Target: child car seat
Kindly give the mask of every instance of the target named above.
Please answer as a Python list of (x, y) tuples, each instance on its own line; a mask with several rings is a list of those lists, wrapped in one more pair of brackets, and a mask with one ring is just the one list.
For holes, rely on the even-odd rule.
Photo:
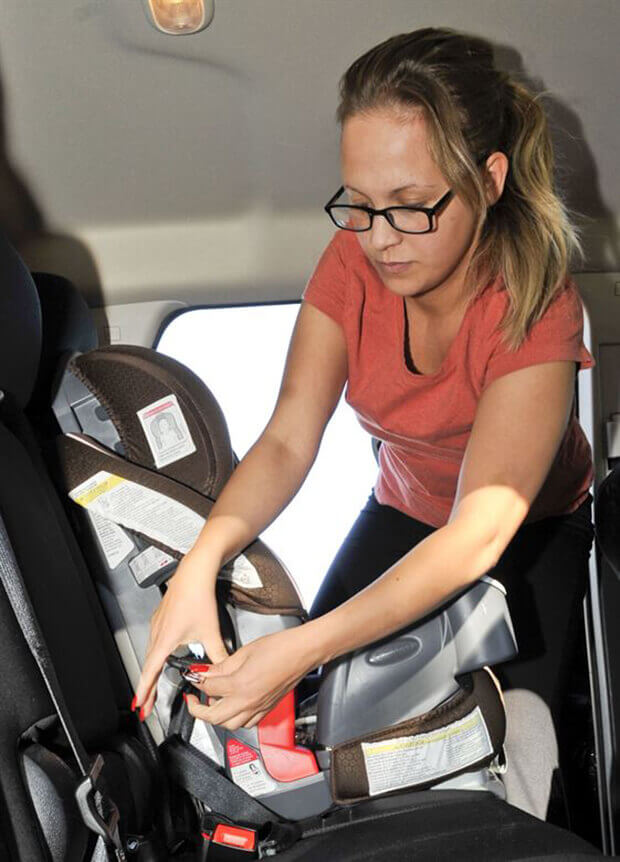
[[(186, 741), (218, 764), (228, 778), (279, 816), (298, 820), (324, 812), (337, 803), (347, 803), (408, 788), (457, 787), (502, 790), (494, 772), (487, 768), (500, 752), (506, 727), (500, 693), (485, 667), (515, 656), (516, 646), (502, 586), (485, 577), (437, 613), (381, 641), (332, 662), (324, 669), (315, 712), (295, 718), (295, 697), (291, 691), (256, 728), (231, 731), (194, 721), (190, 732), (182, 698), (183, 682), (177, 670), (167, 667), (160, 681), (156, 708), (163, 736), (177, 732), (184, 724)], [(58, 441), (59, 465), (67, 493), (83, 508), (99, 553), (99, 586), (130, 676), (135, 683), (144, 660), (150, 617), (161, 596), (160, 588), (195, 540), (235, 462), (224, 417), (211, 392), (192, 372), (171, 358), (141, 347), (116, 345), (73, 356), (67, 365), (53, 407), (64, 434)], [(293, 580), (281, 561), (258, 538), (220, 572), (217, 584), (223, 630), (231, 650), (280, 628), (303, 624), (306, 614)]]

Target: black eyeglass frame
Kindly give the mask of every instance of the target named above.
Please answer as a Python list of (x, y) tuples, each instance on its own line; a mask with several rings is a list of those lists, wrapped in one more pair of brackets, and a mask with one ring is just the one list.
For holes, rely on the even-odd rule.
[[(341, 186), (337, 192), (329, 201), (324, 208), (332, 221), (339, 229), (355, 232), (364, 232), (372, 229), (374, 217), (382, 214), (394, 230), (409, 234), (424, 234), (433, 231), (433, 218), (449, 201), (453, 195), (452, 190), (448, 190), (434, 206), (430, 207), (406, 206), (393, 206), (382, 209), (375, 209), (366, 205), (343, 204), (335, 204), (336, 199), (344, 192), (345, 187)], [(370, 215), (370, 225), (366, 228), (356, 228), (344, 227), (336, 222), (331, 213), (331, 209), (345, 207), (363, 211)], [(428, 217), (428, 229), (412, 231), (402, 229), (396, 226), (391, 215), (392, 210), (402, 210), (422, 212)]]
[[(335, 204), (336, 199), (345, 191), (345, 187), (341, 186), (334, 196), (328, 202), (323, 208), (331, 220), (339, 229), (355, 232), (365, 232), (372, 229), (374, 217), (378, 215), (383, 215), (394, 230), (408, 234), (424, 234), (433, 231), (433, 217), (453, 198), (453, 191), (449, 189), (433, 207), (402, 206), (393, 206), (382, 209), (376, 209), (364, 205), (344, 204)], [(337, 223), (331, 213), (331, 209), (345, 206), (349, 208), (364, 211), (370, 215), (370, 223), (368, 227), (360, 229), (343, 227)], [(423, 231), (408, 231), (397, 227), (392, 220), (390, 210), (405, 210), (425, 213), (428, 219), (428, 228)], [(478, 167), (489, 157), (485, 155), (476, 161)]]

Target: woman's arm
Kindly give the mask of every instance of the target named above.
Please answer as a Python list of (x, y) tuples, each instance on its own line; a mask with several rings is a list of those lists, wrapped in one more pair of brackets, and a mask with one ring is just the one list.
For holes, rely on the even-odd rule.
[(562, 360), (529, 366), (505, 375), (494, 381), (481, 396), (459, 476), (456, 496), (448, 523), (422, 541), (370, 586), (342, 605), (310, 624), (309, 639), (321, 647), (313, 661), (320, 663), (384, 637), (428, 613), (493, 568), (517, 531), (544, 482), (565, 433), (573, 399), (575, 367), (574, 362)]
[(207, 674), (201, 689), (222, 700), (206, 708), (190, 697), (190, 709), (193, 715), (230, 728), (254, 725), (307, 671), (336, 657), (373, 642), (396, 631), (429, 613), (493, 567), (518, 529), (545, 480), (565, 432), (573, 399), (575, 363), (563, 360), (537, 364), (506, 374), (489, 385), (480, 399), (458, 481), (457, 492), (448, 523), (423, 540), (368, 587), (332, 611), (300, 627), (263, 638), (243, 648)]

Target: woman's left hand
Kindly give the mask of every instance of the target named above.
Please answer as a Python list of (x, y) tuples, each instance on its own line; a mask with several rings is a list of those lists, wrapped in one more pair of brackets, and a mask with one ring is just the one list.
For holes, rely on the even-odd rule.
[(196, 695), (186, 695), (189, 713), (196, 718), (233, 730), (242, 727), (254, 727), (299, 680), (320, 663), (310, 656), (309, 631), (307, 624), (262, 637), (242, 647), (222, 662), (212, 665), (210, 670), (201, 676), (201, 681), (192, 684), (210, 697), (209, 706), (201, 704)]

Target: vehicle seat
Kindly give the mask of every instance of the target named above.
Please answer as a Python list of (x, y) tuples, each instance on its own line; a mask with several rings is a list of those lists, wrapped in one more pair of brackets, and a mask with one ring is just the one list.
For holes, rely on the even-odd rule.
[[(50, 478), (36, 436), (24, 411), (30, 401), (38, 371), (41, 348), (41, 314), (37, 293), (29, 273), (6, 239), (0, 235), (1, 288), (0, 303), (0, 511), (75, 726), (89, 754), (104, 753), (104, 778), (123, 815), (122, 835), (150, 833), (160, 810), (163, 773), (158, 773), (157, 750), (129, 711), (131, 690), (77, 542)], [(25, 862), (79, 862), (90, 858), (95, 838), (83, 824), (72, 794), (77, 780), (74, 762), (47, 691), (4, 592), (0, 588), (0, 664), (4, 691), (0, 707), (0, 788), (4, 807), (0, 830), (8, 851), (2, 857)]]

